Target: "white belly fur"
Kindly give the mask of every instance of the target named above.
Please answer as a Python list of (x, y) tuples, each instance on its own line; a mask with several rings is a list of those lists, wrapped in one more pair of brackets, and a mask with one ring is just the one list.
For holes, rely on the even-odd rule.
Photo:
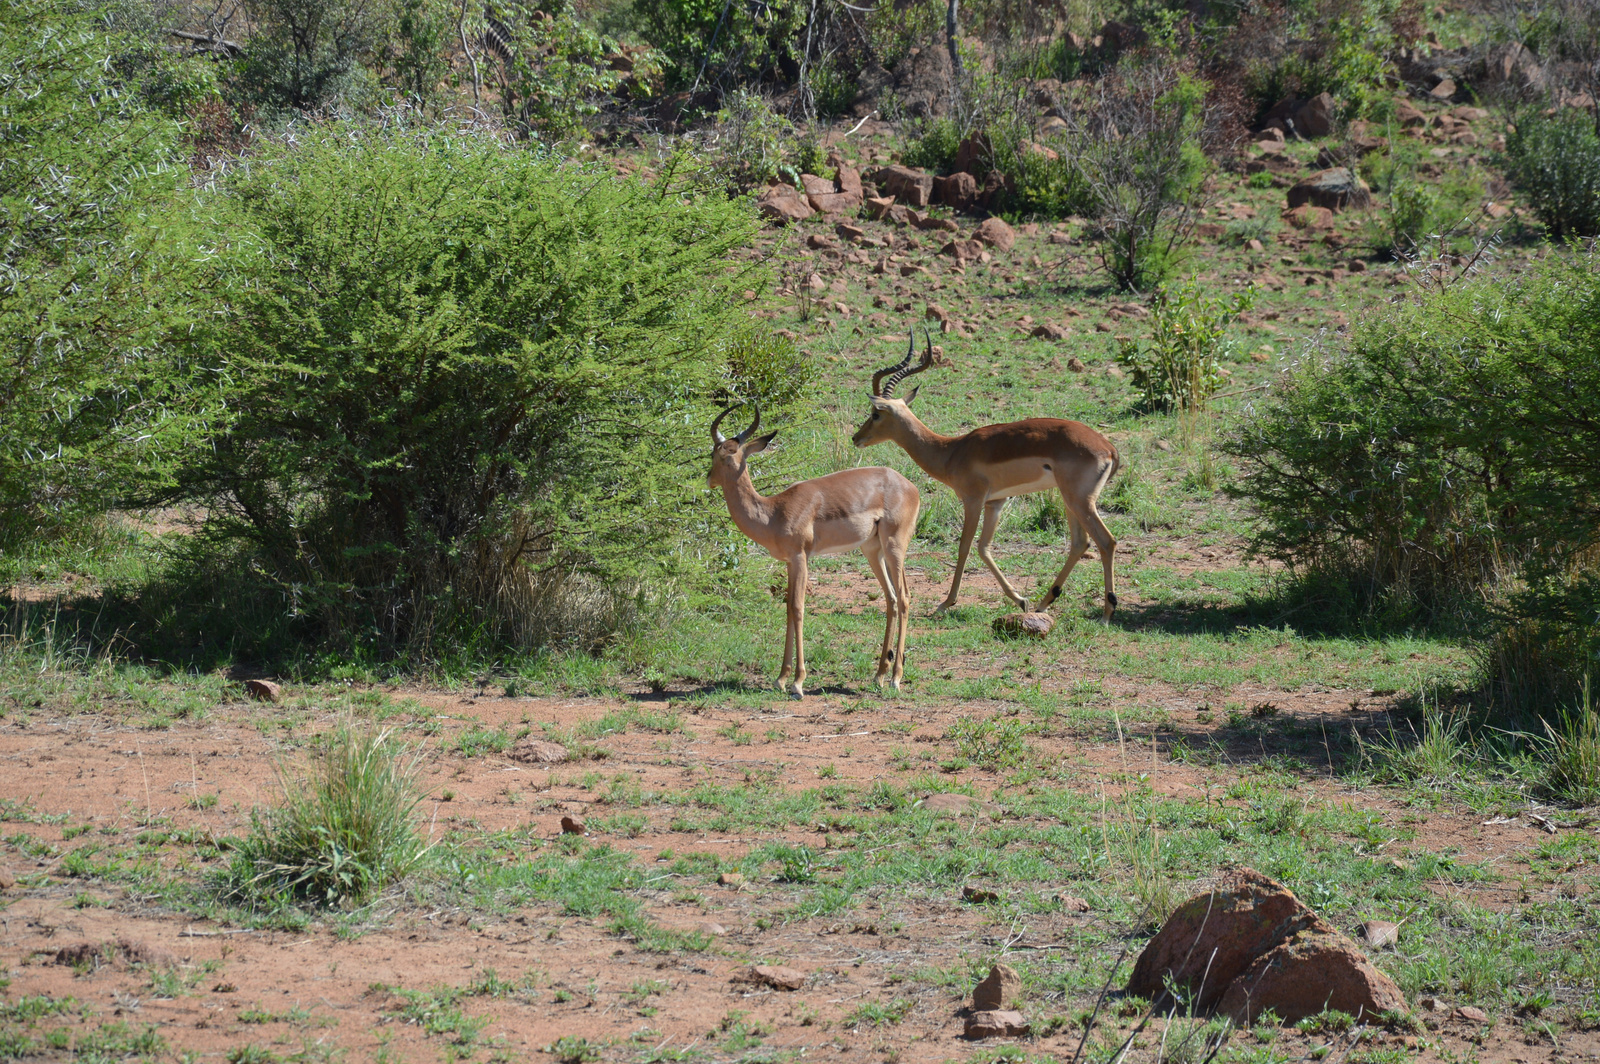
[(826, 522), (818, 522), (813, 528), (813, 541), (807, 556), (849, 553), (860, 548), (863, 544), (876, 535), (877, 525), (876, 515), (858, 515), (851, 518)]

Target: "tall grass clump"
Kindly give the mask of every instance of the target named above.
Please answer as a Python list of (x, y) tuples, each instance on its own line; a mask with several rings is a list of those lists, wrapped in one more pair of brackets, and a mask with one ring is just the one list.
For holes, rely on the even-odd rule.
[[(214, 310), (184, 343), (192, 391), (225, 399), (169, 487), (142, 501), (195, 507), (208, 515), (199, 545), (251, 579), (309, 645), (330, 653), (402, 657), (423, 664), (461, 654), (595, 639), (670, 567), (697, 487), (702, 438), (719, 394), (788, 387), (796, 367), (735, 338), (744, 288), (763, 286), (763, 266), (730, 267), (729, 254), (746, 242), (757, 224), (746, 208), (669, 166), (650, 182), (518, 149), (487, 135), (332, 126), (252, 158), (196, 204), (217, 219), (218, 240), (205, 257)], [(214, 628), (195, 637), (259, 654), (258, 628), (230, 625), (219, 610)]]
[(1464, 621), (1483, 634), (1484, 685), (1503, 723), (1527, 723), (1575, 700), (1583, 677), (1600, 667), (1600, 439), (1600, 274), (1593, 253), (1572, 248), (1556, 252), (1515, 280), (1478, 278), (1426, 291), (1357, 328), (1343, 353), (1310, 356), (1287, 374), (1272, 398), (1238, 421), (1225, 445), (1246, 473), (1232, 488), (1257, 509), (1253, 549), (1284, 562), (1305, 582), (1342, 595), (1352, 615), (1406, 622)]
[(1520, 117), (1506, 142), (1509, 175), (1527, 197), (1553, 237), (1600, 235), (1600, 137), (1586, 112), (1574, 111), (1552, 117), (1532, 113)]
[(279, 768), (284, 803), (276, 808), (252, 813), (252, 830), (238, 848), (224, 876), (225, 894), (235, 901), (270, 906), (288, 901), (321, 906), (357, 907), (411, 870), (426, 851), (413, 820), (421, 796), (416, 784), (416, 766), (390, 732), (342, 725), (316, 750), (302, 777)]

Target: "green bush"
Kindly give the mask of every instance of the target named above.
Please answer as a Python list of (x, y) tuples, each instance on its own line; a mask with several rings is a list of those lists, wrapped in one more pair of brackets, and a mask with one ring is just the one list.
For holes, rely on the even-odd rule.
[(245, 101), (259, 106), (269, 113), (311, 110), (337, 100), (360, 103), (372, 92), (372, 75), (359, 60), (373, 49), (385, 31), (385, 10), (378, 4), (360, 0), (251, 0), (247, 7), (254, 29), (236, 66), (236, 89)]
[(124, 491), (161, 479), (172, 458), (192, 441), (193, 424), (176, 406), (160, 338), (167, 329), (185, 330), (195, 314), (185, 255), (175, 254), (183, 228), (181, 213), (171, 209), (184, 174), (178, 164), (179, 125), (142, 107), (140, 85), (119, 77), (120, 61), (138, 43), (107, 29), (107, 16), (50, 2), (0, 0), (0, 233), (0, 490), (0, 553), (8, 553), (25, 539), (57, 535), (113, 504)]
[(1600, 669), (1600, 468), (1600, 428), (1592, 414), (1600, 405), (1600, 277), (1592, 254), (1572, 251), (1554, 255), (1515, 281), (1483, 278), (1428, 292), (1357, 329), (1344, 357), (1312, 357), (1286, 376), (1274, 396), (1238, 425), (1227, 447), (1249, 474), (1232, 488), (1259, 513), (1253, 548), (1303, 573), (1347, 588), (1362, 609), (1400, 619), (1451, 615), (1493, 622), (1484, 656), (1485, 680), (1501, 713), (1544, 713), (1574, 697), (1582, 676)]
[(222, 880), (228, 897), (254, 905), (274, 905), (288, 900), (322, 906), (357, 906), (408, 872), (426, 851), (415, 830), (414, 813), (421, 796), (416, 786), (416, 768), (388, 731), (376, 732), (341, 726), (315, 751), (306, 777), (292, 778), (280, 770), (284, 804), (276, 808), (252, 813), (252, 832), (239, 845)]
[(625, 590), (669, 560), (692, 497), (711, 396), (727, 381), (722, 339), (744, 318), (735, 305), (745, 288), (763, 285), (763, 266), (729, 269), (728, 253), (749, 239), (757, 223), (743, 204), (686, 186), (671, 167), (653, 185), (506, 147), (488, 136), (329, 129), (296, 147), (273, 150), (231, 175), (212, 205), (225, 241), (212, 250), (209, 281), (220, 307), (191, 343), (197, 388), (207, 381), (228, 399), (204, 446), (191, 452), (175, 488), (154, 501), (198, 503), (208, 510), (207, 542), (247, 544), (253, 568), (279, 587), (289, 611), (317, 622), (330, 646), (429, 655), (468, 644), (526, 646), (579, 633), (543, 608), (566, 597)]
[(1152, 319), (1152, 337), (1148, 346), (1131, 339), (1122, 340), (1117, 361), (1129, 369), (1132, 384), (1139, 390), (1145, 406), (1158, 410), (1204, 410), (1223, 380), (1220, 361), (1228, 326), (1254, 303), (1252, 291), (1236, 293), (1231, 301), (1201, 297), (1197, 286), (1192, 283), (1161, 292)]
[(799, 39), (809, 10), (801, 0), (776, 0), (757, 4), (727, 3), (722, 0), (651, 0), (633, 5), (640, 33), (664, 54), (669, 88), (686, 88), (699, 81), (703, 87), (714, 84), (735, 85), (755, 84), (776, 65), (798, 64), (791, 45)]
[(912, 138), (902, 156), (903, 165), (935, 172), (948, 172), (954, 165), (963, 136), (962, 129), (949, 117), (938, 117), (920, 122), (912, 128)]
[(1557, 238), (1573, 235), (1590, 236), (1600, 234), (1600, 140), (1587, 113), (1580, 112), (1548, 118), (1530, 114), (1519, 120), (1507, 140), (1508, 173), (1525, 195), (1549, 230)]
[[(509, 32), (509, 59), (502, 68), (501, 108), (508, 121), (522, 132), (555, 141), (584, 133), (587, 123), (628, 76), (610, 68), (605, 56), (617, 49), (617, 42), (598, 33), (566, 3), (554, 5), (521, 0), (501, 0), (501, 23)], [(648, 80), (644, 69), (636, 66), (635, 77)], [(647, 54), (640, 62), (650, 62)], [(545, 9), (554, 6), (554, 14)]]

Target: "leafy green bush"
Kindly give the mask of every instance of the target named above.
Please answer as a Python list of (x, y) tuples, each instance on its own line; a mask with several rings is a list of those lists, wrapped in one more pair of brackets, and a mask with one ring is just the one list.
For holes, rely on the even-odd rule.
[(947, 172), (953, 167), (963, 136), (961, 129), (951, 118), (941, 116), (918, 123), (912, 128), (912, 138), (902, 156), (904, 165), (936, 172)]
[(1204, 410), (1223, 380), (1220, 359), (1228, 326), (1254, 303), (1252, 291), (1237, 292), (1230, 301), (1201, 297), (1198, 287), (1192, 283), (1161, 292), (1152, 319), (1152, 337), (1148, 346), (1131, 339), (1122, 340), (1117, 361), (1129, 369), (1132, 383), (1140, 392), (1146, 406), (1153, 409)]
[(397, 86), (416, 104), (426, 104), (434, 100), (442, 83), (450, 73), (450, 52), (455, 31), (455, 12), (449, 0), (392, 0), (374, 58), (386, 81)]
[[(553, 5), (524, 0), (501, 0), (502, 25), (510, 33), (505, 45), (510, 55), (502, 70), (501, 107), (507, 119), (522, 131), (556, 141), (583, 133), (588, 121), (628, 76), (610, 67), (605, 56), (617, 49), (617, 42), (598, 33), (566, 3), (555, 5), (554, 14), (544, 9)], [(636, 68), (636, 77), (644, 77), (644, 70)], [(650, 62), (648, 55), (639, 61)]]
[(232, 175), (213, 205), (224, 241), (208, 261), (220, 308), (191, 343), (197, 389), (208, 381), (228, 398), (205, 446), (190, 452), (176, 487), (155, 501), (188, 501), (207, 507), (207, 541), (247, 543), (256, 569), (278, 585), (291, 612), (317, 621), (330, 645), (427, 654), (471, 642), (524, 646), (580, 634), (542, 607), (567, 595), (626, 588), (671, 558), (677, 527), (699, 480), (682, 463), (697, 463), (711, 396), (725, 381), (724, 338), (742, 318), (735, 305), (745, 287), (762, 285), (763, 266), (728, 271), (727, 254), (750, 237), (756, 221), (742, 204), (686, 186), (671, 168), (654, 185), (518, 151), (486, 136), (329, 129), (294, 148), (272, 150)]
[(1558, 238), (1571, 235), (1592, 236), (1600, 233), (1600, 140), (1588, 115), (1579, 112), (1548, 118), (1537, 115), (1524, 116), (1507, 139), (1508, 172), (1553, 235)]
[(722, 0), (650, 0), (633, 5), (641, 34), (664, 54), (668, 85), (672, 88), (687, 88), (698, 81), (704, 84), (744, 85), (758, 82), (773, 66), (797, 63), (791, 45), (798, 39), (808, 13), (807, 5), (797, 0), (777, 0), (757, 4), (727, 3)]
[(712, 139), (708, 147), (712, 168), (731, 190), (748, 189), (778, 178), (798, 187), (800, 173), (817, 173), (812, 167), (821, 159), (803, 158), (805, 144), (792, 124), (773, 109), (769, 101), (759, 94), (740, 89), (728, 95), (720, 112)]
[(8, 552), (25, 538), (53, 536), (114, 503), (123, 491), (161, 479), (173, 455), (191, 443), (194, 425), (176, 407), (159, 340), (166, 329), (185, 329), (195, 313), (184, 255), (174, 254), (183, 226), (180, 214), (169, 209), (183, 176), (176, 164), (180, 127), (141, 106), (139, 85), (120, 78), (118, 59), (135, 45), (92, 12), (33, 0), (0, 0), (0, 258), (0, 500), (0, 552)]
[(725, 353), (731, 397), (741, 400), (755, 400), (765, 410), (777, 412), (796, 403), (815, 376), (814, 366), (793, 340), (765, 329), (750, 327), (733, 334), (727, 342)]
[(1344, 358), (1310, 358), (1285, 377), (1275, 396), (1238, 425), (1227, 446), (1249, 473), (1232, 490), (1251, 501), (1260, 516), (1253, 538), (1256, 551), (1350, 589), (1365, 608), (1404, 618), (1462, 610), (1481, 618), (1487, 596), (1497, 632), (1484, 653), (1485, 679), (1501, 712), (1543, 712), (1572, 698), (1582, 677), (1600, 667), (1600, 467), (1600, 430), (1591, 413), (1600, 405), (1600, 276), (1591, 253), (1555, 254), (1515, 281), (1475, 279), (1425, 294), (1356, 330)]
[(426, 851), (414, 825), (414, 813), (421, 796), (416, 786), (416, 768), (388, 731), (376, 732), (341, 725), (315, 752), (306, 778), (282, 776), (283, 804), (273, 810), (252, 812), (252, 832), (239, 845), (222, 880), (227, 896), (252, 904), (274, 904), (289, 900), (325, 906), (356, 906), (408, 872)]
[(1390, 198), (1387, 218), (1389, 247), (1397, 255), (1409, 253), (1418, 248), (1428, 235), (1438, 209), (1438, 195), (1429, 187), (1417, 182), (1407, 182), (1396, 187)]

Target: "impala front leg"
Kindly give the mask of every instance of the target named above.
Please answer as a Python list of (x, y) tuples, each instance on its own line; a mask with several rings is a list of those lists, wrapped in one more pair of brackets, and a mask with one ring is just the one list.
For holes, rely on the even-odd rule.
[(973, 503), (963, 498), (964, 513), (963, 525), (954, 574), (950, 588), (944, 601), (940, 603), (935, 612), (942, 613), (955, 605), (969, 554), (983, 508), (983, 503), (981, 499)]
[(1024, 611), (1027, 611), (1027, 601), (1009, 583), (999, 569), (990, 552), (990, 544), (997, 527), (999, 515), (1003, 510), (1007, 499), (997, 499), (989, 502), (985, 505), (982, 531), (978, 541), (978, 550), (979, 556), (995, 577), (1003, 593)]
[(804, 607), (808, 576), (807, 556), (802, 554), (789, 563), (789, 625), (794, 643), (795, 657), (795, 667), (792, 686), (786, 689), (791, 696), (798, 699), (803, 697), (803, 686), (807, 673), (805, 663), (803, 633)]

